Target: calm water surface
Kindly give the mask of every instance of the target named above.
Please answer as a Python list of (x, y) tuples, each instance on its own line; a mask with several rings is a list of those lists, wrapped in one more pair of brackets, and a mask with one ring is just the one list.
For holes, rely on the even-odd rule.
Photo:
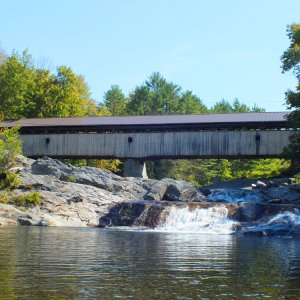
[(18, 228), (0, 228), (0, 299), (135, 299), (260, 299), (264, 298), (275, 299), (300, 299), (300, 240), (279, 238), (262, 238), (221, 235), (144, 232), (73, 228), (52, 228), (20, 227)]

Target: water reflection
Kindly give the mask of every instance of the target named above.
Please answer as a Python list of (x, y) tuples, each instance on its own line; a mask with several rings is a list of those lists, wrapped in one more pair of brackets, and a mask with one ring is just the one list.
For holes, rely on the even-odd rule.
[(23, 228), (0, 229), (0, 299), (111, 299), (116, 298), (133, 299), (256, 299), (268, 297), (272, 299), (300, 299), (300, 241), (293, 239), (244, 237), (240, 236), (162, 233), (137, 231), (117, 231), (75, 228), (41, 228), (21, 227)]

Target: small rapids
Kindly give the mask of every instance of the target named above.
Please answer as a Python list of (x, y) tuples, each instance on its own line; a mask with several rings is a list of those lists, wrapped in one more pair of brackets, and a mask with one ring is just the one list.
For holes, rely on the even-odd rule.
[(300, 236), (300, 217), (299, 210), (296, 209), (294, 212), (286, 211), (279, 213), (271, 218), (267, 221), (263, 222), (260, 224), (243, 228), (242, 232), (247, 235), (252, 234), (256, 234), (274, 236)]
[(156, 227), (155, 231), (174, 232), (197, 233), (225, 234), (234, 233), (238, 227), (239, 223), (235, 221), (228, 219), (228, 209), (224, 206), (217, 206), (219, 207), (201, 208), (197, 208), (191, 211), (188, 207), (183, 208), (171, 207), (169, 209), (169, 213), (165, 221)]
[(267, 225), (281, 225), (285, 224), (293, 226), (298, 225), (300, 225), (300, 214), (298, 209), (294, 209), (296, 210), (294, 212), (286, 211), (283, 212), (278, 214), (272, 218), (267, 222)]
[(249, 235), (249, 234), (260, 235), (281, 236), (300, 235), (300, 213), (298, 210), (290, 211), (285, 211), (272, 216), (267, 220), (265, 219), (255, 224), (244, 223), (228, 218), (228, 209), (223, 205), (220, 206), (207, 208), (196, 208), (192, 210), (188, 207), (169, 207), (167, 213), (166, 219), (159, 224), (154, 230), (160, 232), (196, 233), (219, 234), (232, 234), (239, 233)]

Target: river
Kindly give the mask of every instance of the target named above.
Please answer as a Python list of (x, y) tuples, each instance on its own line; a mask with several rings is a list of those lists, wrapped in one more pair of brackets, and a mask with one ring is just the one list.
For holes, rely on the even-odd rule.
[(80, 228), (25, 227), (0, 228), (0, 299), (149, 299), (300, 299), (300, 240), (294, 238), (239, 236), (219, 234), (160, 232), (153, 231)]

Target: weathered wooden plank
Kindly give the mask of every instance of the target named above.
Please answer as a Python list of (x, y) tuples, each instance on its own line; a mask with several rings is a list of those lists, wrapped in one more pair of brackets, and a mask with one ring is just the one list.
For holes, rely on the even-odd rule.
[(291, 131), (279, 130), (268, 130), (262, 131), (249, 130), (247, 131), (205, 131), (183, 132), (118, 133), (96, 134), (35, 134), (21, 136), (24, 144), (24, 154), (33, 157), (43, 156), (47, 155), (53, 157), (75, 157), (120, 158), (165, 158), (214, 157), (274, 157), (281, 156), (283, 148), (287, 145)]

